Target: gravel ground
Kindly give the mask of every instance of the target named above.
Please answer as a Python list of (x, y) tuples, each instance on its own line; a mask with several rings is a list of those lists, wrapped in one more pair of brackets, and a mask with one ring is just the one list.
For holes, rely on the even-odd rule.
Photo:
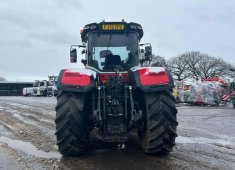
[(205, 107), (182, 105), (178, 105), (178, 119), (179, 123), (178, 130), (178, 136), (176, 140), (176, 145), (172, 153), (166, 156), (155, 156), (142, 153), (139, 147), (137, 137), (133, 136), (127, 144), (125, 148), (121, 149), (115, 145), (108, 145), (94, 138), (91, 142), (90, 152), (86, 156), (80, 157), (74, 157), (70, 158), (62, 156), (58, 153), (55, 138), (55, 126), (54, 122), (55, 114), (54, 108), (56, 104), (56, 98), (52, 97), (0, 97), (0, 169), (72, 169), (77, 169), (81, 170), (92, 169), (101, 170), (120, 169), (148, 170), (163, 169), (235, 169), (235, 110), (231, 105), (216, 107)]

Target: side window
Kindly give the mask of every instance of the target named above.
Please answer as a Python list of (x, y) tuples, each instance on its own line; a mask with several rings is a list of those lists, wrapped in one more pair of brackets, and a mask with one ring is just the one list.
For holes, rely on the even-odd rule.
[(44, 86), (44, 82), (40, 82), (40, 86)]

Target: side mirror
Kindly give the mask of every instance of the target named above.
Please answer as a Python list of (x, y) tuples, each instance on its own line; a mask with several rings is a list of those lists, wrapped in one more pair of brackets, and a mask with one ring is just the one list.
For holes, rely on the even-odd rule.
[(145, 56), (151, 56), (152, 54), (152, 46), (146, 46), (145, 49)]
[(151, 61), (152, 59), (152, 46), (146, 46), (145, 49), (145, 61)]
[(77, 61), (77, 50), (74, 48), (75, 49), (71, 49), (70, 52), (70, 62), (72, 63), (76, 63)]

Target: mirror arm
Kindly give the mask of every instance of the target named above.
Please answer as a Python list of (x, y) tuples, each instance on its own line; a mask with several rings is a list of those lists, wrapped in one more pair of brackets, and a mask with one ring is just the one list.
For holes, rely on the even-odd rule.
[(86, 46), (84, 45), (78, 45), (79, 48), (86, 48)]
[(72, 48), (77, 48), (75, 47), (82, 48), (86, 48), (86, 46), (84, 45), (71, 45), (70, 48), (70, 52)]
[(82, 63), (83, 63), (85, 67), (87, 64), (87, 60), (82, 59), (81, 62)]
[(142, 43), (144, 44), (139, 44), (139, 46), (143, 46), (147, 45), (151, 46), (151, 43)]

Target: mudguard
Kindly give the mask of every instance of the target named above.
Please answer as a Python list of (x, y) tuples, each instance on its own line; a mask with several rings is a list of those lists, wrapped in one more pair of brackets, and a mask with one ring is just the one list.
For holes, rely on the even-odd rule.
[(97, 73), (92, 70), (84, 68), (81, 68), (77, 69), (63, 69), (61, 70), (58, 78), (57, 87), (59, 91), (63, 91), (80, 92), (87, 92), (91, 90), (95, 87), (95, 82), (96, 74)]
[(130, 70), (130, 78), (133, 85), (133, 86), (138, 88), (145, 92), (168, 91), (173, 89), (172, 88), (174, 87), (174, 82), (172, 77), (170, 73), (166, 68), (162, 67), (135, 67)]

